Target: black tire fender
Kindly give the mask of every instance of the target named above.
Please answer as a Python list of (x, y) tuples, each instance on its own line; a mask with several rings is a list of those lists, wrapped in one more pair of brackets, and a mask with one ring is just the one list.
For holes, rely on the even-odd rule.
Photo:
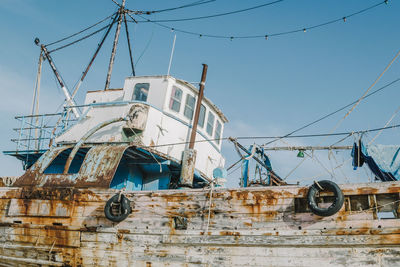
[[(125, 195), (121, 194), (116, 194), (108, 200), (104, 208), (104, 212), (107, 219), (114, 222), (120, 222), (124, 220), (128, 217), (132, 210), (131, 211), (130, 201)], [(119, 214), (114, 214), (113, 209), (113, 205), (119, 205)], [(120, 197), (120, 201), (118, 201), (119, 199)]]
[[(344, 197), (343, 193), (337, 184), (331, 181), (327, 180), (323, 180), (314, 183), (308, 190), (307, 199), (309, 207), (313, 213), (320, 216), (324, 216), (324, 217), (333, 215), (339, 211), (342, 207), (344, 202)], [(319, 192), (324, 190), (327, 190), (334, 193), (334, 200), (332, 204), (327, 208), (322, 208), (318, 206), (316, 199)]]

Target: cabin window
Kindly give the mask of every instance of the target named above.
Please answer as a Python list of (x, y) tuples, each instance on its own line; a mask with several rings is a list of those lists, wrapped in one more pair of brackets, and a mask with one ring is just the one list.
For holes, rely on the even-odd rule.
[(212, 136), (213, 130), (214, 125), (215, 117), (210, 111), (208, 114), (207, 126), (206, 130), (209, 135)]
[(147, 101), (147, 99), (149, 88), (149, 83), (139, 83), (135, 85), (133, 94), (132, 99), (132, 100), (141, 101)]
[(201, 105), (200, 110), (198, 124), (198, 126), (203, 128), (204, 126), (205, 119), (206, 109), (204, 105)]
[(220, 141), (221, 135), (221, 130), (222, 126), (220, 122), (217, 119), (215, 133), (215, 137), (217, 144), (220, 144), (221, 140)]
[[(57, 156), (45, 170), (44, 173), (47, 174), (59, 174), (63, 173), (65, 165), (66, 162), (72, 150), (72, 148), (70, 148), (63, 151), (59, 154)], [(67, 174), (71, 174), (78, 173), (84, 160), (86, 155), (89, 150), (89, 148), (80, 148), (75, 155), (71, 163), (70, 167)]]
[(188, 94), (186, 98), (186, 100), (184, 112), (184, 116), (190, 120), (193, 118), (195, 103), (195, 97), (192, 96)]
[(170, 106), (169, 104), (170, 109), (175, 111), (178, 112), (180, 111), (180, 108), (182, 96), (182, 90), (176, 87), (173, 87), (172, 92), (171, 98), (170, 101)]

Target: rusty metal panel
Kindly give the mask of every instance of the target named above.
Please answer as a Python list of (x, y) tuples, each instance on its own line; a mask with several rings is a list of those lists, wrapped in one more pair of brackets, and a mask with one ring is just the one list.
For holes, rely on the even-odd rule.
[(127, 149), (128, 145), (124, 144), (122, 145), (102, 145), (96, 146), (89, 150), (80, 171), (80, 174), (75, 182), (75, 186), (80, 187), (92, 187), (109, 188), (109, 186), (124, 152)]
[(63, 146), (61, 147), (52, 147), (47, 151), (33, 164), (31, 168), (26, 171), (23, 175), (14, 182), (13, 186), (19, 187), (22, 186), (35, 186), (39, 185), (44, 178), (42, 174), (48, 165), (63, 151), (71, 147), (72, 146)]

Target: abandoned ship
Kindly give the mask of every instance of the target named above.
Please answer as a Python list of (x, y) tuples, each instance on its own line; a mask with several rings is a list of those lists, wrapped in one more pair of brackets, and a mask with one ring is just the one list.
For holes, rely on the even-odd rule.
[[(207, 70), (204, 65), (199, 89), (186, 81), (167, 75), (126, 77), (123, 88), (113, 89), (108, 87), (120, 29), (126, 19), (124, 2), (113, 16), (104, 36), (81, 78), (81, 83), (113, 25), (117, 27), (105, 90), (87, 91), (84, 104), (74, 103), (74, 97), (65, 86), (46, 46), (35, 40), (41, 51), (38, 72), (39, 82), (42, 61), (47, 60), (65, 94), (66, 104), (63, 112), (54, 114), (34, 114), (16, 117), (20, 122), (15, 150), (3, 152), (22, 160), (26, 172), (21, 177), (1, 177), (0, 185), (0, 266), (301, 266), (400, 266), (400, 183), (395, 176), (387, 172), (381, 182), (339, 185), (329, 180), (316, 181), (311, 186), (289, 185), (271, 169), (268, 158), (262, 149), (255, 146), (246, 149), (233, 138), (230, 139), (241, 154), (242, 174), (241, 188), (229, 189), (223, 187), (226, 176), (225, 160), (221, 153), (221, 141), (225, 124), (228, 120), (219, 108), (203, 95)], [(264, 180), (253, 184), (249, 181), (247, 163), (253, 159), (266, 174)], [(355, 163), (359, 167), (368, 156), (360, 143), (354, 147)], [(58, 122), (50, 126), (45, 123), (50, 116)], [(382, 219), (380, 213), (392, 214), (388, 218)]]

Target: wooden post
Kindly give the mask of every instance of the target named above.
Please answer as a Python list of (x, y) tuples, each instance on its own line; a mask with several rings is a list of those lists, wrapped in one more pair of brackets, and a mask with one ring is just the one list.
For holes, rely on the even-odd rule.
[(188, 149), (185, 149), (183, 153), (182, 165), (180, 183), (180, 187), (193, 187), (193, 178), (195, 169), (196, 153), (196, 149), (195, 151), (194, 146), (197, 130), (198, 120), (202, 101), (204, 93), (204, 88), (207, 72), (207, 68), (208, 68), (207, 64), (203, 64), (203, 69), (202, 74), (199, 91), (197, 101), (195, 112)]

